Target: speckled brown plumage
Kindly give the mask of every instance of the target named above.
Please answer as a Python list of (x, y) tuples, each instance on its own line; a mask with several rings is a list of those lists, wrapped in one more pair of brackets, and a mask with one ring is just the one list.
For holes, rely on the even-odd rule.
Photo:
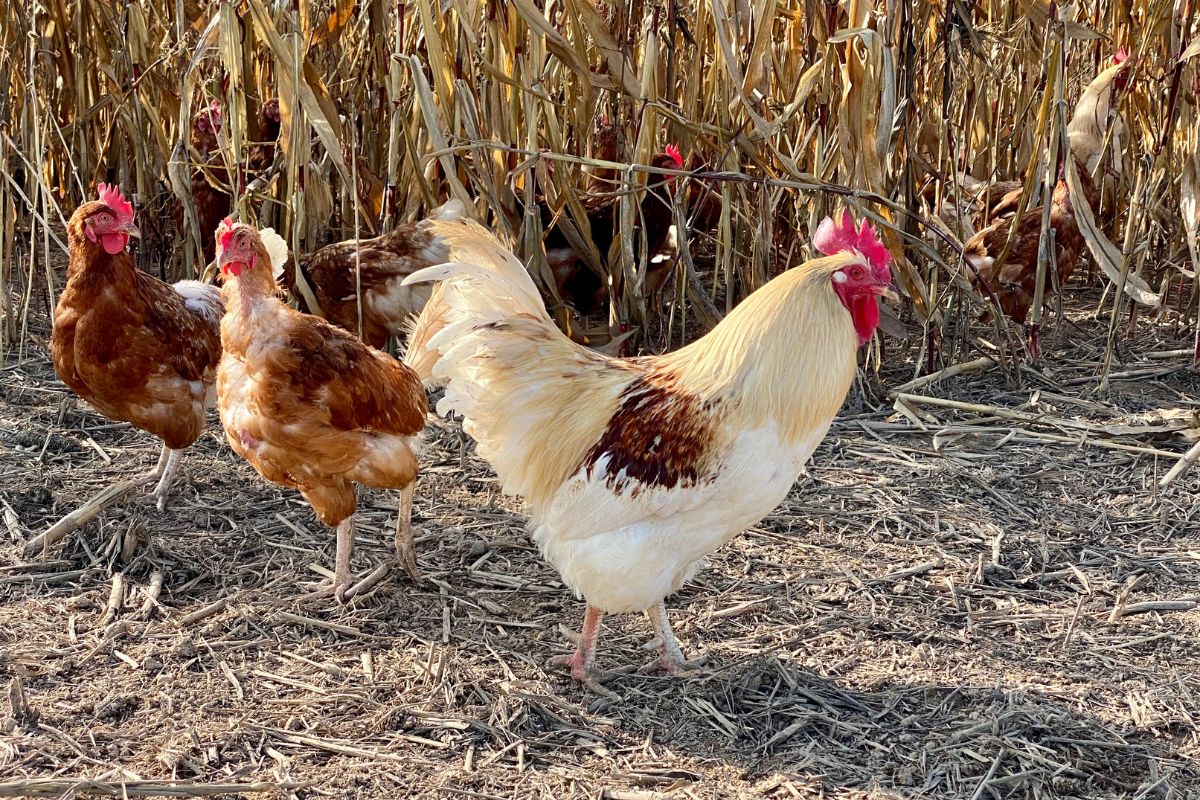
[(215, 371), (221, 355), (218, 323), (221, 316), (215, 288), (188, 281), (182, 285), (195, 296), (185, 297), (180, 290), (136, 269), (132, 257), (126, 252), (110, 255), (84, 235), (83, 221), (106, 207), (95, 200), (80, 206), (71, 217), (67, 230), (70, 253), (68, 280), (56, 307), (51, 349), (56, 369), (63, 382), (111, 420), (127, 421), (163, 440), (167, 447), (178, 450), (193, 444), (205, 426), (205, 396), (215, 379)]
[(719, 449), (719, 426), (709, 402), (676, 386), (669, 375), (651, 372), (640, 376), (624, 389), (617, 410), (609, 420), (600, 438), (585, 457), (582, 465), (590, 476), (601, 467), (608, 487), (620, 493), (627, 485), (665, 488), (695, 486), (709, 471), (710, 454)]
[[(972, 271), (967, 272), (970, 282), (979, 291), (983, 285), (995, 295), (1003, 312), (1017, 323), (1023, 324), (1033, 303), (1036, 280), (1038, 245), (1044, 208), (1038, 207), (1025, 212), (1018, 220), (1011, 217), (999, 220), (970, 238), (964, 245), (964, 257), (976, 266), (978, 276)], [(1069, 279), (1086, 245), (1078, 227), (1070, 191), (1065, 181), (1061, 178), (1056, 185), (1051, 200), (1050, 225), (1055, 235), (1055, 277), (1049, 275), (1045, 293), (1047, 299), (1051, 297), (1055, 286), (1063, 287)], [(1095, 208), (1098, 201), (1098, 191), (1083, 165), (1076, 165), (1089, 207)], [(1015, 224), (1016, 228), (1008, 256), (1001, 265), (997, 261)]]

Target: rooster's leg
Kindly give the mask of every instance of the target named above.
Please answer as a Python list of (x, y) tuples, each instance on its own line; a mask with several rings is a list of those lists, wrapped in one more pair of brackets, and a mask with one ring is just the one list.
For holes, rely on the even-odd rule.
[(354, 516), (351, 515), (337, 525), (336, 532), (336, 546), (333, 583), (332, 588), (335, 599), (340, 603), (345, 602), (345, 591), (350, 588), (353, 577), (350, 564), (354, 546)]
[(593, 674), (592, 666), (594, 661), (596, 645), (604, 612), (588, 603), (585, 610), (584, 620), (575, 652), (568, 656), (556, 656), (549, 661), (552, 667), (568, 667), (573, 678), (595, 693), (610, 697), (615, 697), (614, 693), (600, 685)]
[(420, 571), (416, 560), (411, 517), (415, 484), (415, 480), (401, 490), (395, 539), (395, 547), (398, 560), (414, 581), (420, 581)]
[(660, 600), (645, 611), (658, 635), (655, 641), (659, 651), (659, 657), (643, 667), (642, 672), (661, 671), (679, 677), (688, 676), (701, 665), (697, 662), (687, 660), (684, 656), (670, 624), (664, 601)]

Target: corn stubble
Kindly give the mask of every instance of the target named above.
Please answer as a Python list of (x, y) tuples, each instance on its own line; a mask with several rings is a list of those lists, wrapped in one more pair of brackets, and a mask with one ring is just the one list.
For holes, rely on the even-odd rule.
[[(11, 80), (0, 105), (0, 284), (3, 288), (0, 362), (18, 355), (29, 335), (29, 320), (52, 308), (63, 282), (65, 217), (100, 180), (116, 181), (132, 195), (149, 225), (140, 256), (142, 268), (171, 280), (201, 274), (199, 232), (179, 237), (165, 209), (182, 202), (187, 216), (195, 157), (186, 146), (191, 117), (213, 97), (226, 109), (216, 180), (229, 182), (240, 218), (280, 228), (294, 250), (311, 250), (333, 239), (375, 235), (454, 197), (500, 212), (494, 226), (523, 253), (536, 279), (553, 294), (537, 214), (518, 215), (512, 190), (544, 193), (577, 229), (587, 232), (581, 197), (590, 190), (619, 192), (620, 247), (591, 266), (622, 271), (609, 325), (657, 332), (642, 341), (661, 350), (689, 339), (805, 251), (814, 223), (844, 203), (884, 227), (906, 303), (903, 325), (920, 350), (918, 372), (975, 357), (980, 347), (1019, 352), (1023, 339), (1000, 315), (978, 324), (986, 300), (969, 289), (958, 249), (974, 226), (968, 217), (945, 222), (934, 211), (963, 203), (964, 178), (1022, 181), (1030, 209), (1046, 191), (1046, 155), (1061, 150), (1070, 105), (1119, 45), (1136, 58), (1137, 79), (1118, 102), (1124, 124), (1110, 132), (1098, 181), (1104, 188), (1087, 244), (1124, 291), (1109, 290), (1098, 310), (1117, 332), (1134, 307), (1194, 327), (1200, 298), (1194, 271), (1200, 260), (1200, 64), (1194, 0), (1124, 0), (1053, 6), (1040, 0), (978, 3), (736, 0), (600, 3), (589, 0), (326, 2), (141, 2), (6, 4), (0, 14), (0, 67)], [(695, 176), (676, 181), (681, 258), (664, 304), (645, 297), (633, 239), (648, 161), (669, 140), (700, 161), (709, 193), (687, 192)], [(266, 178), (247, 175), (246, 150), (259, 139), (257, 108), (277, 95), (283, 124), (276, 161)], [(621, 123), (624, 143), (616, 161), (597, 158), (594, 131), (601, 116)], [(700, 209), (694, 198), (714, 195), (722, 200), (704, 227), (687, 222)]]

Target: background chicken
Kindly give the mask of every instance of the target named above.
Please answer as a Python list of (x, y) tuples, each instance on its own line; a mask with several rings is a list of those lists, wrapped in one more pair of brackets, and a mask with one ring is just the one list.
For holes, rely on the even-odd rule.
[[(1052, 274), (1048, 269), (1045, 296), (1049, 298), (1055, 288), (1064, 286), (1073, 272), (1086, 244), (1078, 226), (1074, 204), (1083, 199), (1092, 210), (1098, 207), (1099, 195), (1091, 174), (1101, 154), (1112, 90), (1123, 85), (1129, 63), (1123, 53), (1119, 53), (1110, 67), (1102, 72), (1085, 90), (1077, 105), (1068, 129), (1070, 146), (1067, 157), (1074, 160), (1084, 198), (1074, 197), (1067, 183), (1062, 165), (1050, 201), (1050, 227), (1054, 230), (1055, 258)], [(1002, 311), (1017, 323), (1024, 324), (1034, 299), (1043, 206), (1027, 210), (1021, 217), (1004, 217), (978, 232), (964, 244), (964, 257), (975, 268), (968, 273), (969, 281), (978, 289), (984, 285), (996, 298)], [(1012, 213), (1021, 199), (1021, 189), (1007, 193), (992, 213)], [(1001, 261), (1000, 256), (1011, 236), (1011, 243), (1007, 256)], [(1030, 347), (1036, 351), (1036, 341)]]
[[(374, 347), (383, 348), (391, 334), (401, 336), (407, 319), (422, 309), (430, 294), (429, 286), (402, 286), (403, 278), (422, 268), (444, 262), (447, 257), (446, 247), (429, 232), (429, 220), (459, 218), (465, 210), (461, 201), (452, 200), (434, 210), (426, 220), (399, 226), (387, 234), (372, 239), (343, 241), (287, 261), (281, 279), (282, 286), (293, 294), (305, 309), (352, 333), (362, 332), (362, 338)], [(319, 307), (313, 309), (304, 294), (297, 289), (295, 272), (297, 264)], [(362, 297), (360, 324), (359, 293)]]
[(272, 98), (263, 103), (260, 111), (259, 126), (260, 140), (251, 145), (247, 154), (247, 167), (250, 174), (254, 175), (263, 172), (272, 166), (281, 129), (281, 117), (280, 104), (278, 98)]
[(169, 285), (137, 269), (125, 249), (129, 236), (138, 236), (132, 207), (115, 186), (97, 185), (99, 199), (79, 206), (66, 227), (70, 253), (68, 279), (55, 311), (51, 348), (56, 371), (70, 388), (110, 419), (127, 421), (163, 440), (163, 450), (156, 469), (139, 480), (159, 480), (153, 494), (162, 509), (182, 449), (193, 444), (203, 431), (220, 354), (219, 324), (222, 308), (217, 288), (191, 280)]
[(283, 239), (269, 229), (262, 231), (225, 219), (216, 233), (217, 259), (227, 311), (221, 322), (221, 340), (225, 349), (218, 373), (218, 405), (230, 446), (268, 480), (301, 491), (322, 523), (337, 529), (337, 544), (332, 592), (341, 601), (351, 583), (350, 561), (354, 538), (355, 483), (402, 490), (395, 542), (398, 559), (414, 578), (418, 577), (410, 519), (417, 467), (416, 452), (428, 404), (420, 382), (411, 369), (318, 318), (293, 310), (277, 298), (275, 269), (281, 269), (288, 256)]
[[(583, 314), (593, 313), (602, 307), (608, 295), (608, 290), (597, 273), (590, 268), (585, 257), (579, 253), (559, 226), (559, 216), (542, 197), (536, 199), (545, 236), (543, 241), (548, 264), (554, 277), (559, 295)], [(673, 221), (670, 191), (675, 177), (653, 173), (648, 176), (646, 190), (636, 218), (638, 228), (644, 231), (647, 243), (647, 261), (653, 259), (662, 249)], [(583, 202), (590, 229), (590, 237), (599, 254), (602, 264), (606, 264), (617, 231), (616, 218), (618, 198), (612, 195), (584, 197)], [(684, 161), (677, 147), (669, 144), (666, 149), (651, 160), (651, 167), (681, 170)], [(645, 295), (652, 296), (665, 280), (668, 265), (649, 269), (645, 282)]]
[(463, 414), (464, 428), (478, 443), (478, 454), (493, 465), (506, 491), (526, 498), (535, 541), (569, 586), (587, 601), (581, 639), (573, 656), (557, 660), (588, 686), (597, 688), (590, 672), (603, 613), (646, 611), (660, 636), (658, 668), (677, 673), (687, 667), (668, 620), (663, 600), (691, 576), (702, 558), (772, 510), (781, 501), (828, 429), (856, 374), (856, 348), (871, 338), (879, 319), (878, 295), (888, 292), (890, 256), (868, 225), (858, 230), (847, 212), (840, 225), (826, 219), (814, 241), (827, 256), (790, 269), (751, 295), (705, 337), (673, 354), (628, 360), (610, 358), (576, 345), (555, 328), (524, 266), (483, 228), (467, 220), (432, 224), (433, 231), (447, 241), (454, 262), (415, 273), (408, 281), (441, 280), (414, 327), (406, 360), (423, 379), (447, 386), (437, 411)]
[[(231, 177), (219, 150), (218, 135), (223, 128), (223, 114), (220, 101), (214, 100), (194, 117), (190, 142), (199, 159), (197, 167), (191, 171), (190, 188), (199, 226), (199, 236), (205, 264), (210, 263), (214, 256), (213, 234), (222, 219), (232, 211), (232, 199), (227, 187), (232, 185)], [(258, 125), (263, 139), (249, 146), (247, 153), (248, 178), (270, 167), (274, 160), (281, 122), (278, 99), (271, 99), (261, 106)], [(173, 211), (181, 237), (186, 229), (186, 216), (182, 204), (176, 203)]]
[[(201, 244), (205, 264), (214, 258), (211, 235), (223, 217), (230, 212), (230, 196), (224, 187), (228, 185), (228, 174), (219, 153), (218, 136), (223, 127), (223, 115), (220, 101), (214, 100), (193, 118), (189, 141), (198, 159), (197, 166), (190, 174), (190, 189), (199, 228), (197, 239)], [(187, 217), (182, 203), (177, 201), (174, 205), (174, 216), (180, 236), (186, 239)]]

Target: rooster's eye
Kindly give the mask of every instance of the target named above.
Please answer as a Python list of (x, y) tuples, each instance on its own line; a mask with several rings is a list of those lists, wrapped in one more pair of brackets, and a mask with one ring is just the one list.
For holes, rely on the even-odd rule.
[(850, 278), (856, 281), (863, 279), (865, 273), (862, 267), (855, 265), (848, 270)]

